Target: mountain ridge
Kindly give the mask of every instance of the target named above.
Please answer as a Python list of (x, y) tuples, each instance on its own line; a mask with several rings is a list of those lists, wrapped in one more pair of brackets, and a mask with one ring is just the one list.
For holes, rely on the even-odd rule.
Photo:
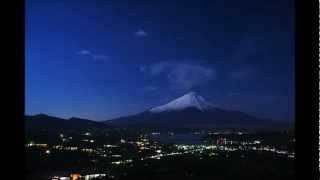
[(232, 110), (226, 110), (213, 105), (213, 104), (194, 92), (190, 92), (178, 98), (173, 100), (166, 104), (155, 107), (137, 114), (113, 119), (105, 121), (119, 127), (134, 128), (142, 129), (147, 128), (156, 129), (154, 130), (167, 129), (184, 128), (191, 129), (225, 128), (236, 129), (280, 129), (289, 127), (288, 123), (269, 119), (259, 118), (240, 111)]
[(73, 117), (66, 119), (47, 115), (47, 114), (26, 115), (27, 122), (25, 127), (29, 131), (40, 131), (57, 132), (65, 130), (72, 131), (81, 131), (89, 129), (97, 130), (97, 129), (101, 130), (113, 128), (130, 128), (143, 130), (147, 129), (158, 130), (168, 130), (185, 129), (189, 130), (200, 129), (253, 129), (255, 130), (268, 129), (272, 130), (277, 129), (286, 129), (294, 125), (289, 122), (282, 122), (269, 119), (259, 118), (243, 112), (234, 110), (225, 110), (214, 105), (195, 92), (190, 92), (165, 104), (151, 108), (139, 113), (122, 117), (110, 119), (105, 121), (95, 121), (77, 117)]
[(102, 130), (102, 131), (114, 128), (112, 124), (108, 123), (103, 123), (87, 119), (73, 117), (66, 119), (53, 116), (50, 116), (46, 114), (42, 114), (30, 115), (25, 115), (25, 128), (27, 132), (38, 132), (57, 133), (67, 131), (73, 132), (91, 130), (95, 131), (96, 130)]

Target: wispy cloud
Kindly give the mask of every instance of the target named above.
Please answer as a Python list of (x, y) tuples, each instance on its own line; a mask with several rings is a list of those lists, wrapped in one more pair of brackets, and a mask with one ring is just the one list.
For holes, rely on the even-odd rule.
[(148, 92), (152, 91), (155, 91), (159, 89), (158, 87), (152, 86), (147, 86), (146, 88), (145, 86), (145, 91), (150, 91)]
[(86, 50), (81, 50), (75, 53), (78, 55), (83, 56), (88, 56), (94, 60), (103, 60), (108, 58), (107, 55), (103, 54), (97, 54), (90, 52), (92, 51)]
[(75, 54), (80, 55), (91, 55), (91, 52), (87, 50), (82, 50), (80, 51), (79, 51)]
[(107, 56), (105, 55), (97, 55), (99, 54), (95, 55), (92, 56), (94, 60), (107, 59)]
[(134, 33), (137, 37), (144, 37), (148, 36), (148, 33), (142, 29), (140, 29), (138, 30)]
[(152, 76), (163, 75), (169, 83), (170, 87), (176, 90), (189, 90), (206, 82), (211, 79), (215, 78), (215, 70), (212, 69), (206, 66), (189, 62), (167, 61), (162, 61), (150, 65), (148, 66), (142, 66), (144, 67), (142, 72), (146, 73)]
[(139, 71), (141, 72), (145, 72), (147, 70), (147, 66), (143, 65), (141, 66), (139, 66)]

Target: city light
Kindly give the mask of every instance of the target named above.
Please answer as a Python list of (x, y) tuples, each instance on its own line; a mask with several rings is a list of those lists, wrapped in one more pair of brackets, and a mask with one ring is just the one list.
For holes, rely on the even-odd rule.
[[(89, 147), (92, 146), (88, 144), (70, 145), (60, 144), (49, 146), (46, 144), (38, 144), (33, 142), (33, 141), (26, 145), (26, 147), (45, 148), (45, 154), (51, 154), (51, 149), (61, 152), (67, 151), (86, 152), (90, 154), (90, 156), (101, 157), (105, 158), (106, 160), (110, 159), (109, 163), (113, 165), (125, 165), (137, 161), (143, 161), (147, 159), (160, 160), (166, 157), (173, 156), (178, 157), (182, 155), (194, 156), (201, 160), (207, 157), (219, 156), (227, 158), (231, 157), (231, 153), (235, 151), (245, 152), (246, 151), (262, 151), (274, 153), (289, 158), (294, 158), (294, 152), (277, 148), (269, 145), (263, 144), (261, 140), (255, 140), (251, 141), (245, 140), (236, 141), (225, 138), (218, 138), (209, 143), (208, 142), (199, 144), (174, 144), (170, 150), (165, 148), (161, 143), (149, 140), (149, 139), (142, 135), (140, 137), (132, 141), (125, 141), (122, 137), (119, 144), (103, 144), (99, 147)], [(137, 153), (141, 153), (142, 157), (129, 159), (125, 156), (119, 154), (119, 150), (129, 145), (137, 148)], [(77, 178), (84, 179), (93, 179), (99, 176), (93, 174), (81, 176), (75, 172), (71, 177), (59, 177), (59, 179), (68, 179), (72, 180)], [(83, 139), (80, 141), (90, 142), (90, 144), (96, 143), (96, 141), (92, 139)], [(91, 162), (98, 162), (99, 159), (90, 159)], [(143, 153), (144, 150), (148, 150), (148, 154)], [(240, 157), (245, 158), (245, 154), (241, 154)], [(57, 175), (52, 178), (57, 180)], [(118, 159), (112, 161), (111, 158)]]
[(26, 144), (26, 147), (36, 147), (45, 148), (49, 145), (45, 144), (39, 144), (32, 142), (28, 143), (30, 144)]
[(91, 136), (91, 133), (89, 132), (87, 132), (83, 135), (87, 136)]

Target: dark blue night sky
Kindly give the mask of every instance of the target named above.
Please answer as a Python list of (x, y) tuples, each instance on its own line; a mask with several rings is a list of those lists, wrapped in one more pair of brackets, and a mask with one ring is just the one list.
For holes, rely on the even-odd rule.
[(192, 0), (181, 1), (165, 0), (134, 1), (112, 0), (26, 0), (26, 114), (35, 114), (42, 113), (62, 117), (74, 116), (96, 120), (102, 120), (137, 113), (151, 107), (163, 104), (190, 91), (195, 91), (213, 103), (223, 108), (243, 111), (260, 117), (288, 121), (294, 121), (294, 0), (243, 1), (233, 0), (210, 0), (206, 1)]

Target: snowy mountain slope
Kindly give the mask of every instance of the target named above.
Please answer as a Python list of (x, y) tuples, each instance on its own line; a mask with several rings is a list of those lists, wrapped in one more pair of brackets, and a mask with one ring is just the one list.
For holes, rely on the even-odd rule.
[(210, 102), (206, 101), (203, 97), (198, 95), (194, 92), (189, 92), (181, 97), (174, 100), (166, 104), (150, 109), (149, 111), (155, 113), (163, 112), (168, 111), (182, 110), (183, 109), (193, 107), (201, 111), (209, 110), (209, 109), (215, 107)]

